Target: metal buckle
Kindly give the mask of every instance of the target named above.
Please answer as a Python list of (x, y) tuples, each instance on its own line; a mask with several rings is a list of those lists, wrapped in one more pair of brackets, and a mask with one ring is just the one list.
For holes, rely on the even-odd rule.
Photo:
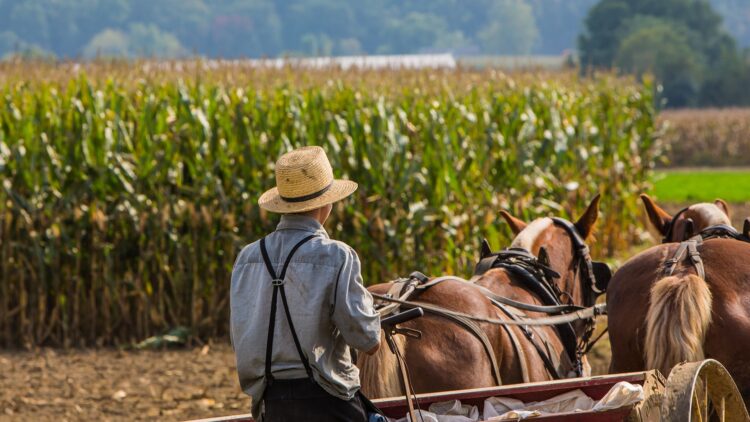
[(272, 285), (275, 286), (282, 286), (284, 284), (284, 280), (280, 279), (273, 279), (272, 281)]

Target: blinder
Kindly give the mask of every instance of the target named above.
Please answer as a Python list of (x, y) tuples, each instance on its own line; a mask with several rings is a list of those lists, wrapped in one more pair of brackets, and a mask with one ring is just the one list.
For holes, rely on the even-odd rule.
[(607, 263), (602, 262), (592, 261), (592, 268), (594, 273), (595, 279), (595, 285), (598, 290), (603, 293), (607, 290), (609, 281), (612, 277), (612, 273), (610, 268)]
[[(586, 306), (592, 305), (596, 301), (596, 297), (605, 292), (608, 283), (611, 276), (611, 271), (606, 263), (599, 262), (595, 263), (591, 260), (588, 247), (573, 223), (558, 217), (551, 218), (555, 224), (566, 230), (571, 238), (575, 251), (575, 255), (574, 260), (578, 260), (578, 264), (583, 276), (585, 279), (589, 288), (589, 299), (590, 303)], [(600, 273), (601, 280), (597, 277), (597, 273)]]
[(687, 240), (693, 236), (695, 232), (694, 228), (695, 224), (692, 218), (686, 218), (679, 221), (674, 222), (674, 233), (676, 237), (676, 241), (683, 241)]
[(489, 243), (487, 239), (486, 238), (482, 240), (481, 244), (480, 259), (482, 259), (488, 257), (493, 254)]
[(538, 255), (538, 259), (541, 264), (548, 267), (550, 266), (550, 260), (546, 247), (542, 246), (539, 251)]

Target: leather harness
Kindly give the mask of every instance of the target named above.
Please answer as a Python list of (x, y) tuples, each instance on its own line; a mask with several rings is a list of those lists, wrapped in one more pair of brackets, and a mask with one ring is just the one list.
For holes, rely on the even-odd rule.
[[(698, 248), (704, 240), (721, 238), (726, 239), (732, 239), (750, 243), (750, 219), (746, 219), (744, 228), (742, 234), (733, 227), (723, 224), (710, 226), (686, 240), (680, 242), (678, 247), (672, 257), (664, 261), (663, 272), (664, 277), (671, 276), (674, 272), (678, 264), (687, 258), (692, 266), (695, 267), (697, 273), (700, 278), (705, 280), (705, 268)], [(662, 243), (670, 243), (671, 233), (672, 227), (681, 214), (685, 212), (687, 207), (676, 214), (669, 224), (668, 231), (664, 238)]]
[[(439, 277), (431, 280), (419, 272), (412, 273), (409, 278), (395, 281), (386, 295), (372, 294), (386, 304), (378, 308), (383, 316), (402, 308), (420, 307), (426, 312), (448, 319), (465, 328), (481, 342), (492, 366), (493, 374), (499, 386), (503, 384), (493, 347), (486, 334), (475, 322), (480, 322), (501, 325), (509, 335), (520, 361), (524, 382), (530, 381), (524, 352), (511, 326), (516, 326), (536, 349), (551, 376), (556, 379), (565, 378), (559, 371), (561, 364), (555, 353), (550, 350), (550, 343), (544, 332), (529, 327), (555, 325), (566, 350), (564, 355), (580, 377), (582, 370), (582, 356), (588, 349), (587, 344), (594, 327), (594, 317), (607, 313), (605, 305), (594, 305), (596, 297), (604, 291), (611, 274), (606, 264), (591, 261), (588, 248), (572, 223), (560, 218), (553, 218), (554, 223), (566, 230), (572, 239), (574, 250), (573, 270), (582, 276), (588, 289), (585, 300), (590, 307), (586, 308), (577, 305), (561, 303), (559, 298), (564, 294), (552, 280), (561, 276), (529, 252), (521, 249), (508, 249), (492, 254), (485, 245), (483, 255), (475, 270), (475, 276), (480, 275), (493, 268), (502, 268), (520, 281), (545, 304), (543, 305), (528, 304), (500, 296), (481, 286), (468, 282), (478, 288), (501, 312), (497, 319), (477, 317), (416, 300), (418, 294), (446, 280), (466, 280), (452, 276)], [(579, 343), (571, 322), (580, 320), (587, 321), (583, 337)], [(523, 311), (539, 312), (558, 315), (545, 318), (529, 318)]]

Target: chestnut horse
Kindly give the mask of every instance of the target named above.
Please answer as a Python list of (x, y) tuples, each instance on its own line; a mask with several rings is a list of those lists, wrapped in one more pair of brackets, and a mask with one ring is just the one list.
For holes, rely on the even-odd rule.
[[(424, 317), (405, 323), (404, 327), (419, 330), (423, 337), (417, 340), (400, 336), (395, 337), (411, 375), (412, 387), (416, 393), (422, 393), (494, 386), (498, 384), (488, 352), (478, 338), (456, 322), (427, 312)], [(560, 275), (554, 282), (563, 304), (593, 305), (587, 280), (580, 270), (575, 235), (579, 244), (591, 233), (598, 216), (598, 195), (575, 225), (543, 217), (527, 224), (505, 212), (501, 213), (516, 235), (512, 247), (524, 249), (538, 257), (542, 250), (546, 265)], [(537, 337), (547, 339), (547, 347), (557, 368), (557, 374), (552, 375), (543, 361), (539, 350), (527, 339), (519, 326), (504, 327), (484, 322), (477, 322), (491, 344), (502, 384), (549, 380), (560, 376), (567, 377), (576, 374), (574, 364), (569, 357), (558, 329), (552, 326), (531, 327)], [(508, 319), (489, 299), (486, 292), (528, 304), (546, 305), (516, 274), (504, 268), (492, 268), (468, 281), (449, 279), (420, 292), (418, 299), (422, 302), (482, 318)], [(373, 398), (392, 397), (404, 394), (395, 357), (387, 347), (382, 347), (372, 356), (361, 354), (358, 361), (363, 394)], [(391, 282), (369, 287), (370, 292), (382, 295), (390, 290)], [(573, 341), (579, 341), (584, 335), (584, 325), (576, 322)], [(533, 318), (548, 315), (536, 312), (527, 312), (526, 317)]]
[(674, 219), (644, 194), (642, 198), (651, 223), (664, 237), (666, 243), (652, 247), (630, 259), (617, 271), (610, 282), (607, 294), (608, 324), (612, 353), (610, 373), (658, 369), (666, 376), (677, 363), (712, 358), (721, 362), (733, 376), (746, 402), (750, 399), (750, 282), (750, 243), (732, 239), (714, 238), (696, 244), (702, 263), (704, 278), (699, 277), (698, 266), (691, 263), (689, 256), (677, 262), (670, 276), (663, 271), (680, 246), (679, 242), (712, 226), (729, 225), (728, 206), (722, 201), (694, 205), (682, 210)]

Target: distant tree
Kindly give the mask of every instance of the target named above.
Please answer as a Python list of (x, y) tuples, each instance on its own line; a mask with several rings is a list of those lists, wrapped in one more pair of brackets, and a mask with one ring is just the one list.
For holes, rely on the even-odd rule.
[(128, 32), (128, 40), (130, 56), (138, 56), (174, 58), (184, 56), (188, 53), (182, 46), (179, 41), (173, 34), (166, 32), (160, 30), (156, 25), (136, 23), (131, 25)]
[(640, 75), (651, 72), (663, 85), (665, 94), (668, 98), (668, 106), (680, 107), (693, 105), (697, 103), (705, 66), (702, 55), (691, 48), (689, 31), (685, 28), (667, 21), (656, 19), (647, 19), (648, 23), (640, 23), (637, 28), (628, 33), (620, 43), (615, 59), (615, 65), (623, 70)]
[(53, 58), (54, 54), (44, 49), (37, 45), (25, 42), (14, 33), (9, 31), (0, 32), (0, 59), (4, 59), (14, 57)]
[(412, 12), (400, 18), (389, 20), (383, 28), (381, 37), (385, 43), (380, 46), (377, 53), (386, 54), (398, 54), (419, 52), (420, 50), (431, 48), (442, 34), (448, 31), (447, 25), (444, 19), (435, 15), (416, 12)]
[(124, 0), (131, 3), (132, 11), (128, 19), (129, 22), (135, 22), (152, 23), (156, 25), (162, 30), (168, 31), (176, 36), (184, 47), (190, 50), (206, 50), (213, 12), (219, 9), (220, 0), (213, 1), (208, 0), (209, 5), (203, 0)]
[(222, 0), (216, 5), (210, 26), (208, 43), (206, 45), (206, 50), (210, 56), (225, 57), (252, 57), (273, 56), (282, 51), (282, 26), (275, 3), (270, 0)]
[(583, 21), (591, 7), (596, 4), (598, 0), (527, 0), (533, 11), (539, 34), (538, 42), (533, 51), (543, 54), (554, 54), (559, 55), (565, 51), (574, 49), (577, 37), (581, 32)]
[(128, 57), (130, 52), (128, 36), (121, 31), (108, 28), (95, 35), (83, 49), (83, 54), (85, 58), (104, 57)]
[[(277, 2), (277, 8), (283, 19), (283, 40), (286, 47), (295, 50), (301, 50), (308, 54), (316, 54), (309, 50), (311, 44), (316, 44), (319, 52), (324, 45), (331, 45), (331, 49), (336, 40), (357, 38), (360, 34), (355, 13), (349, 2), (336, 0), (289, 0), (285, 2)], [(311, 37), (318, 39), (315, 43), (310, 43)]]
[(750, 47), (750, 3), (746, 0), (711, 0), (711, 3), (718, 13), (721, 14), (724, 20), (726, 29), (730, 32), (741, 46), (746, 47)]
[(329, 56), (332, 54), (334, 45), (330, 37), (323, 33), (321, 34), (317, 34), (309, 33), (302, 36), (303, 51), (305, 55), (316, 56)]
[(641, 74), (647, 71), (653, 73), (664, 87), (663, 94), (667, 99), (669, 106), (683, 106), (690, 105), (738, 103), (750, 100), (750, 91), (737, 88), (737, 81), (744, 80), (741, 75), (750, 73), (750, 65), (740, 57), (734, 41), (722, 28), (720, 17), (706, 0), (601, 0), (589, 13), (585, 21), (585, 31), (579, 38), (582, 69), (617, 67), (625, 71)]
[(484, 52), (494, 54), (526, 54), (530, 53), (538, 39), (539, 34), (531, 7), (524, 0), (496, 0), (492, 5), (487, 15), (488, 19), (486, 26), (481, 29), (477, 35)]
[(721, 58), (716, 66), (712, 66), (708, 72), (700, 93), (700, 102), (702, 105), (719, 107), (728, 106), (746, 106), (750, 105), (750, 93), (747, 91), (750, 86), (750, 58), (746, 55), (740, 56), (731, 52), (724, 52), (725, 57)]
[(16, 34), (10, 31), (4, 31), (0, 33), (0, 57), (10, 54), (22, 47), (24, 43)]
[(721, 18), (705, 0), (602, 0), (589, 11), (584, 23), (585, 29), (579, 40), (582, 64), (586, 66), (611, 66), (622, 39), (632, 30), (637, 29), (631, 25), (636, 17), (655, 17), (683, 25), (696, 33), (699, 44), (692, 47), (708, 53), (709, 48), (716, 48), (711, 44), (723, 39), (721, 29)]
[(113, 29), (107, 29), (94, 36), (84, 49), (83, 53), (85, 57), (152, 57), (176, 58), (188, 54), (174, 35), (160, 31), (155, 25), (131, 24), (127, 33)]
[(478, 51), (474, 42), (461, 31), (457, 30), (451, 32), (447, 32), (439, 34), (433, 45), (433, 50), (441, 51), (456, 52), (460, 54), (467, 52), (471, 53), (472, 52), (476, 53)]
[(360, 55), (364, 53), (362, 46), (358, 39), (354, 38), (344, 38), (346, 39), (339, 40), (335, 47), (334, 54), (341, 55)]

